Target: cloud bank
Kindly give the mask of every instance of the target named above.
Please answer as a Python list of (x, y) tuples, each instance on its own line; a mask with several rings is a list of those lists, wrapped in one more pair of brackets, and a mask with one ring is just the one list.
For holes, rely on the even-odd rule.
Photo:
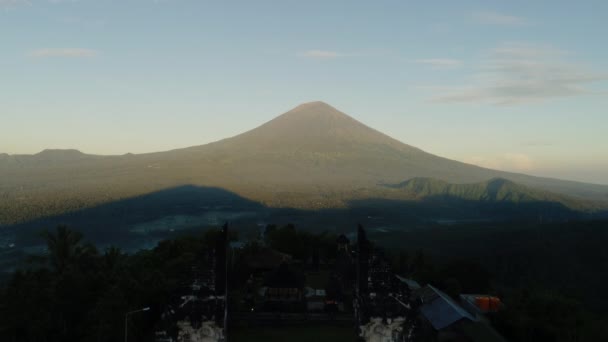
[(439, 93), (431, 98), (432, 102), (449, 103), (481, 102), (502, 105), (513, 105), (525, 103), (544, 101), (550, 99), (597, 93), (589, 87), (590, 83), (608, 79), (608, 73), (602, 73), (591, 70), (582, 64), (569, 62), (564, 59), (568, 52), (551, 47), (525, 44), (504, 44), (491, 50), (469, 78), (469, 81), (461, 86), (453, 87), (430, 87)]

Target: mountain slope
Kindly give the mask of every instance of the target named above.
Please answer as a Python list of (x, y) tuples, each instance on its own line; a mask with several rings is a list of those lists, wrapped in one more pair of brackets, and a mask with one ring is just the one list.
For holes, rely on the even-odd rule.
[(413, 198), (420, 199), (445, 199), (449, 198), (473, 201), (522, 203), (531, 202), (555, 202), (565, 204), (571, 207), (576, 205), (577, 202), (566, 196), (531, 188), (502, 178), (495, 178), (482, 182), (466, 184), (455, 184), (435, 179), (425, 178), (413, 178), (398, 184), (388, 186), (390, 187), (404, 191)]
[(253, 178), (252, 173), (270, 182), (339, 183), (362, 183), (395, 182), (416, 177), (430, 177), (456, 183), (467, 183), (478, 182), (498, 177), (507, 179), (533, 187), (593, 200), (608, 200), (608, 186), (530, 176), (488, 169), (436, 156), (396, 140), (363, 124), (347, 115), (322, 102), (312, 102), (298, 106), (292, 110), (248, 132), (210, 144), (166, 153), (192, 152), (194, 158), (207, 157), (210, 162), (218, 162), (227, 167), (238, 169), (229, 172), (240, 173), (239, 177)]
[[(362, 124), (349, 116), (322, 102), (312, 102), (300, 106), (248, 132), (210, 144), (163, 152), (134, 155), (112, 156), (92, 156), (74, 150), (60, 151), (48, 150), (33, 156), (14, 156), (0, 155), (0, 224), (23, 221), (42, 216), (65, 212), (187, 184), (220, 187), (250, 199), (275, 207), (318, 208), (342, 207), (355, 199), (391, 197), (395, 194), (379, 184), (392, 184), (416, 177), (434, 178), (453, 183), (470, 183), (483, 182), (499, 177), (531, 187), (586, 200), (608, 200), (608, 186), (604, 186), (536, 177), (487, 169), (439, 157), (398, 141)], [(585, 208), (594, 208), (595, 204), (585, 204)]]

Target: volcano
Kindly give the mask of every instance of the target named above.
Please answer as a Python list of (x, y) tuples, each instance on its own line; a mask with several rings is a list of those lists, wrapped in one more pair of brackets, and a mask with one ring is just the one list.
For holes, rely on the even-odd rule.
[(309, 102), (299, 106), (254, 129), (233, 137), (208, 144), (163, 152), (116, 156), (97, 156), (84, 154), (74, 150), (64, 151), (50, 150), (34, 155), (0, 155), (0, 223), (13, 223), (48, 215), (52, 215), (183, 185), (194, 185), (220, 187), (244, 197), (272, 207), (289, 207), (307, 209), (343, 207), (353, 200), (369, 198), (407, 198), (411, 191), (400, 191), (400, 186), (390, 186), (414, 179), (428, 179), (453, 184), (480, 184), (495, 179), (507, 180), (526, 188), (526, 196), (512, 195), (503, 198), (525, 198), (552, 199), (585, 208), (603, 207), (608, 199), (608, 186), (538, 177), (483, 168), (437, 156), (401, 142), (369, 127), (323, 102)]

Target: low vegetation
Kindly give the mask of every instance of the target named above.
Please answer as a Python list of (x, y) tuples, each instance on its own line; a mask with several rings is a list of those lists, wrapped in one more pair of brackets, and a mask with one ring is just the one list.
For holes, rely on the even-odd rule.
[(168, 302), (173, 294), (178, 293), (191, 279), (191, 267), (205, 260), (204, 256), (214, 245), (214, 231), (202, 236), (163, 241), (156, 248), (128, 255), (116, 248), (110, 248), (100, 252), (92, 245), (84, 241), (81, 234), (60, 226), (56, 231), (47, 233), (45, 237), (48, 250), (48, 254), (32, 257), (28, 268), (14, 272), (0, 292), (0, 333), (3, 341), (121, 341), (124, 337), (124, 314), (128, 311), (150, 306), (151, 311), (132, 317), (130, 337), (134, 340), (149, 340), (153, 338), (154, 328), (161, 310)]

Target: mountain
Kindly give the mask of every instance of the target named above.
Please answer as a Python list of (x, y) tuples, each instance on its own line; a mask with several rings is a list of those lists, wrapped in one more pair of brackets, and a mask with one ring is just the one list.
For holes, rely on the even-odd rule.
[(576, 206), (577, 202), (566, 196), (532, 188), (501, 178), (495, 178), (482, 182), (467, 184), (455, 184), (435, 179), (418, 177), (393, 185), (389, 185), (389, 187), (407, 192), (410, 197), (417, 199), (457, 199), (470, 201), (491, 202), (504, 202), (519, 203), (542, 202), (555, 202), (569, 205), (571, 207)]
[[(323, 102), (312, 102), (303, 104), (252, 130), (230, 138), (204, 145), (156, 153), (115, 156), (98, 156), (85, 154), (75, 150), (47, 150), (35, 155), (0, 156), (0, 224), (20, 222), (43, 216), (66, 212), (185, 185), (211, 186), (222, 188), (249, 199), (274, 207), (289, 207), (311, 209), (345, 207), (352, 201), (370, 198), (412, 199), (412, 193), (388, 188), (382, 184), (395, 184), (418, 177), (430, 178), (454, 184), (440, 186), (449, 192), (461, 191), (457, 184), (486, 182), (495, 178), (509, 180), (508, 186), (519, 192), (529, 193), (529, 189), (558, 194), (549, 197), (555, 200), (589, 210), (603, 207), (608, 199), (608, 186), (597, 185), (530, 176), (488, 169), (439, 157), (398, 141), (363, 124)], [(526, 187), (525, 191), (516, 187), (515, 183)]]
[(0, 167), (14, 166), (19, 167), (46, 167), (50, 165), (79, 162), (87, 160), (103, 158), (102, 156), (98, 156), (86, 154), (74, 149), (47, 149), (33, 155), (16, 155), (0, 154)]

